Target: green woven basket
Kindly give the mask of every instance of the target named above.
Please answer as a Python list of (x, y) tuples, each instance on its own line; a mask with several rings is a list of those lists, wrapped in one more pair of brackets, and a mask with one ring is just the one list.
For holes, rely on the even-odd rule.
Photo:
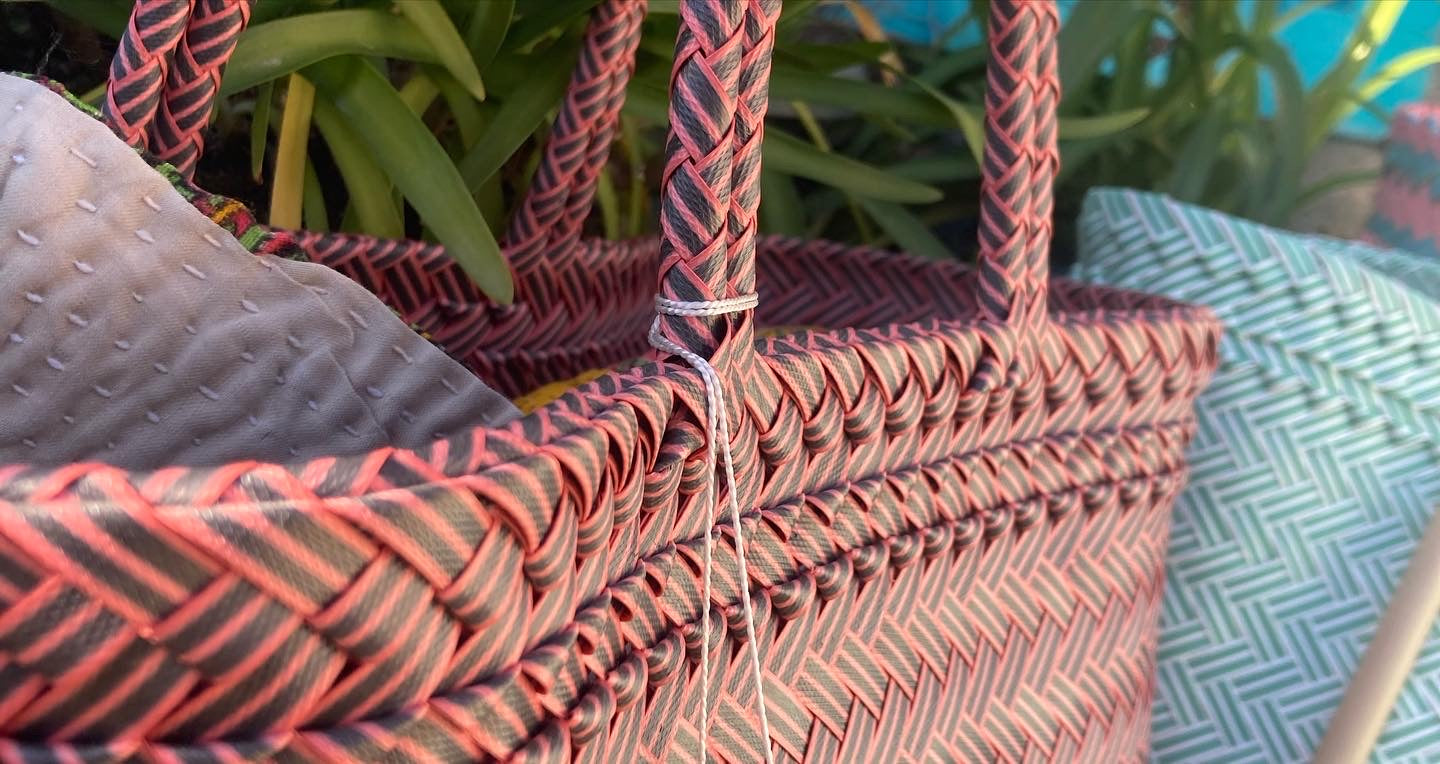
[[(1192, 481), (1178, 502), (1169, 550), (1153, 733), (1155, 761), (1295, 762), (1309, 759), (1440, 494), (1440, 264), (1403, 253), (1274, 230), (1152, 194), (1103, 189), (1090, 194), (1082, 214), (1079, 277), (1211, 305), (1226, 325), (1220, 371), (1199, 403), (1199, 430), (1190, 452)], [(1374, 761), (1440, 761), (1440, 633), (1434, 628), (1376, 747)]]

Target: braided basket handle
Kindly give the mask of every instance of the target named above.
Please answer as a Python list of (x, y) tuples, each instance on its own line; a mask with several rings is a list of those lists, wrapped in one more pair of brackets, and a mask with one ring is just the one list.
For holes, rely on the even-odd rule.
[(158, 158), (172, 164), (187, 178), (191, 176), (203, 147), (203, 135), (220, 83), (221, 73), (249, 17), (252, 0), (136, 0), (112, 62), (107, 92), (101, 108), (104, 115), (131, 146), (148, 150)]
[[(186, 178), (191, 177), (203, 148), (203, 132), (219, 89), (221, 74), (247, 22), (253, 0), (136, 0), (111, 66), (110, 85), (102, 109), (109, 122), (118, 128), (128, 143), (174, 165)], [(530, 189), (512, 216), (505, 244), (513, 266), (523, 274), (541, 254), (577, 243), (591, 207), (600, 172), (606, 164), (629, 79), (633, 72), (647, 0), (603, 0), (591, 14), (578, 62)]]
[[(755, 225), (759, 194), (759, 159), (774, 27), (780, 4), (769, 0), (684, 0), (671, 80), (670, 131), (661, 195), (661, 296), (680, 303), (730, 300), (755, 291)], [(1052, 186), (1058, 164), (1056, 137), (1058, 14), (1054, 0), (991, 0), (978, 286), (982, 318), (1015, 328), (1023, 347), (1040, 331), (1046, 319)], [(722, 368), (754, 351), (749, 313), (717, 316), (661, 316), (666, 337)]]

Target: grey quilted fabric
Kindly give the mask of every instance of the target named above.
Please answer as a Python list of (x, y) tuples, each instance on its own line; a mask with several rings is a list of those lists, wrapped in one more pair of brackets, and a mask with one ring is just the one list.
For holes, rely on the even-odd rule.
[(419, 447), (439, 435), (472, 425), (496, 425), (519, 416), (513, 405), (412, 331), (367, 291), (324, 266), (253, 255), (188, 203), (106, 127), (42, 86), (21, 78), (0, 75), (0, 463), (60, 464), (93, 459), (132, 469), (250, 460), (281, 461), (331, 454), (351, 454), (387, 445)]

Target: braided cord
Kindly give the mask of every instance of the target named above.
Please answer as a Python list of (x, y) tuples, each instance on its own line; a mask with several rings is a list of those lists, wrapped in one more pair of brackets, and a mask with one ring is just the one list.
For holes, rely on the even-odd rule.
[(979, 295), (983, 317), (997, 323), (1022, 324), (1032, 295), (1030, 257), (1033, 176), (1032, 165), (1036, 122), (1034, 89), (1036, 21), (1035, 5), (1021, 0), (993, 0), (989, 28), (991, 54), (987, 68), (985, 142), (980, 213)]
[(173, 54), (182, 37), (190, 11), (190, 3), (186, 0), (137, 0), (112, 62), (107, 90), (102, 106), (103, 115), (129, 145), (142, 149), (148, 146), (148, 127), (155, 118)]
[(191, 177), (204, 145), (203, 131), (208, 121), (219, 89), (223, 67), (234, 50), (240, 34), (248, 21), (252, 0), (194, 0), (193, 9), (173, 58), (155, 118), (149, 127), (149, 143), (156, 158), (174, 165), (185, 178)]
[[(707, 480), (704, 495), (706, 519), (703, 547), (702, 605), (701, 622), (702, 645), (707, 645), (710, 631), (711, 592), (713, 563), (712, 551), (716, 504), (719, 488), (716, 484), (716, 450), (722, 457), (727, 501), (735, 534), (736, 564), (751, 667), (756, 689), (757, 708), (761, 726), (761, 738), (767, 764), (773, 764), (768, 717), (753, 607), (748, 586), (749, 574), (745, 556), (745, 537), (738, 500), (723, 382), (715, 368), (701, 356), (669, 340), (660, 330), (660, 316), (713, 317), (754, 310), (758, 302), (758, 296), (752, 293), (728, 299), (705, 302), (682, 302), (659, 297), (656, 301), (657, 316), (649, 334), (649, 341), (655, 348), (678, 355), (700, 373), (706, 393), (706, 435), (708, 443), (719, 445), (705, 450)], [(709, 724), (710, 670), (709, 649), (704, 647), (701, 658), (701, 723), (698, 761), (707, 761)]]

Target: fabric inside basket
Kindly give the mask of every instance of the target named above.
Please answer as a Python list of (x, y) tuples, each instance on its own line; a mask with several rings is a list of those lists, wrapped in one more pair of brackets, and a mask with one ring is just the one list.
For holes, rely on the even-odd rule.
[(51, 465), (94, 459), (132, 469), (218, 464), (236, 460), (287, 461), (315, 456), (352, 454), (387, 445), (416, 447), (467, 426), (500, 424), (520, 414), (514, 406), (408, 327), (366, 290), (324, 266), (253, 254), (178, 194), (166, 179), (99, 122), (38, 82), (0, 74), (0, 396), (0, 461)]

